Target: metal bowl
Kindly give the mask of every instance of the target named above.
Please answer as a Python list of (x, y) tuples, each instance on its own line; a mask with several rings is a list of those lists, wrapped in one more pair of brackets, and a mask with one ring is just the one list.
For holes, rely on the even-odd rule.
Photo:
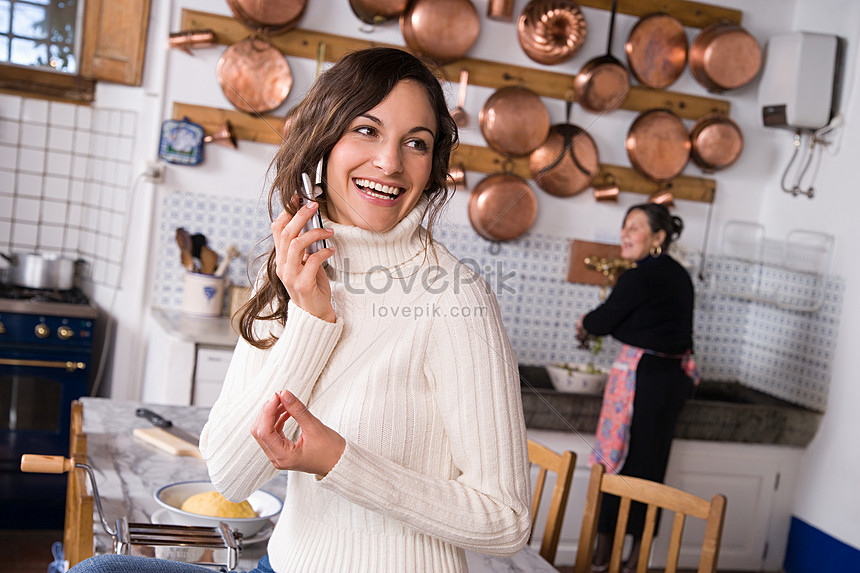
[(251, 537), (273, 518), (279, 515), (283, 507), (282, 499), (264, 490), (257, 490), (250, 495), (247, 500), (258, 516), (254, 518), (222, 518), (202, 515), (180, 510), (181, 506), (190, 496), (211, 491), (216, 489), (210, 481), (188, 481), (170, 484), (159, 488), (154, 494), (155, 501), (161, 506), (168, 510), (178, 524), (214, 527), (220, 522), (226, 522), (232, 529), (240, 531), (246, 539)]

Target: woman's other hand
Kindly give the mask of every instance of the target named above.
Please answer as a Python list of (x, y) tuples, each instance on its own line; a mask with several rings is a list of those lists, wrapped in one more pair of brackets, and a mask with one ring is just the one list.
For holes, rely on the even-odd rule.
[[(343, 437), (320, 421), (288, 390), (276, 394), (266, 402), (251, 429), (251, 433), (274, 467), (280, 470), (294, 470), (324, 476), (334, 467), (344, 450), (346, 443)], [(302, 431), (296, 443), (283, 436), (284, 423), (291, 417), (295, 420)]]
[(323, 262), (334, 254), (334, 250), (330, 248), (322, 249), (310, 255), (305, 251), (313, 242), (329, 238), (334, 234), (332, 229), (314, 229), (305, 233), (301, 232), (305, 223), (313, 217), (318, 207), (318, 203), (312, 202), (301, 208), (291, 217), (287, 211), (282, 212), (272, 223), (271, 227), (276, 253), (276, 272), (286, 289), (292, 301), (301, 308), (319, 318), (334, 323), (336, 319), (331, 302), (331, 291), (328, 279), (322, 266)]
[(578, 320), (576, 326), (576, 333), (577, 339), (581, 342), (587, 338), (588, 334), (583, 325), (583, 320), (585, 315), (581, 315)]

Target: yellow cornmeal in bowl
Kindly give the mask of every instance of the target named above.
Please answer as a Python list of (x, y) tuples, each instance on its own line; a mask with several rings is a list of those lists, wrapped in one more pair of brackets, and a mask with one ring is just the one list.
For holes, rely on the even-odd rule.
[(218, 491), (212, 491), (196, 494), (188, 498), (182, 505), (180, 509), (192, 513), (214, 517), (227, 518), (251, 518), (258, 517), (247, 500), (238, 503), (232, 502), (223, 497)]

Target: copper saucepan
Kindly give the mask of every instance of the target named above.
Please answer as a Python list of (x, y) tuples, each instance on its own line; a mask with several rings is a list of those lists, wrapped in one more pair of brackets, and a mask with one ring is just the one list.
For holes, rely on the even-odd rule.
[(376, 25), (399, 16), (406, 8), (409, 0), (348, 0), (353, 11), (359, 19), (368, 24)]
[(228, 5), (238, 20), (254, 31), (262, 31), (268, 34), (276, 34), (286, 31), (295, 26), (305, 9), (307, 0), (227, 0)]
[(477, 39), (480, 29), (480, 18), (471, 0), (415, 0), (401, 13), (400, 22), (401, 31), (407, 46), (413, 51), (426, 56), (442, 65), (464, 57)]
[(690, 130), (691, 150), (691, 158), (694, 164), (707, 173), (715, 172), (730, 166), (740, 157), (744, 144), (744, 139), (741, 129), (735, 122), (725, 115), (720, 113), (714, 113), (699, 118)]
[(642, 17), (633, 28), (629, 34), (625, 47), (629, 68), (636, 80), (645, 86), (657, 89), (665, 88), (675, 82), (684, 70), (687, 58), (688, 40), (683, 26), (676, 18), (664, 13), (653, 13)]
[(238, 109), (251, 113), (262, 113), (270, 111), (280, 106), (289, 94), (293, 80), (289, 64), (281, 52), (262, 37), (255, 35), (232, 45), (226, 49), (219, 60), (216, 70), (217, 79), (227, 99)]
[(468, 208), (470, 222), (477, 233), (484, 238), (495, 241), (507, 241), (517, 238), (529, 230), (536, 220), (538, 206), (535, 194), (526, 180), (514, 174), (508, 173), (498, 173), (486, 177), (473, 188), (470, 193)]
[(539, 147), (530, 154), (529, 165), (533, 179), (541, 189), (557, 197), (570, 197), (580, 193), (590, 186), (599, 169), (599, 160), (597, 147), (593, 139), (586, 131), (570, 122), (570, 110), (573, 102), (567, 101), (567, 123), (553, 125), (547, 138)]
[(586, 110), (595, 113), (605, 112), (615, 110), (623, 104), (630, 87), (630, 79), (626, 67), (611, 53), (617, 4), (617, 0), (613, 0), (606, 54), (590, 60), (585, 64), (575, 78), (574, 87), (577, 102)]
[(666, 109), (654, 109), (643, 112), (635, 119), (628, 132), (625, 145), (628, 157), (634, 169), (645, 177), (657, 183), (667, 182), (679, 175), (689, 161), (691, 152), (691, 141), (683, 122), (674, 112)]
[(586, 34), (586, 22), (578, 5), (572, 0), (531, 0), (518, 18), (517, 31), (519, 42), (525, 54), (531, 59), (541, 64), (552, 65), (567, 61), (576, 53), (583, 44)]
[(488, 0), (487, 17), (491, 19), (510, 22), (513, 16), (513, 10), (514, 0)]
[(716, 93), (741, 87), (749, 83), (760, 70), (762, 61), (762, 52), (757, 40), (741, 26), (725, 20), (713, 24), (703, 29), (692, 42), (689, 54), (689, 69), (694, 78), (710, 92)]
[(501, 154), (513, 156), (524, 156), (529, 154), (545, 141), (549, 134), (550, 124), (549, 112), (539, 96), (527, 88), (516, 86), (506, 86), (495, 91), (486, 101), (479, 114), (479, 123), (482, 134), (490, 147)]

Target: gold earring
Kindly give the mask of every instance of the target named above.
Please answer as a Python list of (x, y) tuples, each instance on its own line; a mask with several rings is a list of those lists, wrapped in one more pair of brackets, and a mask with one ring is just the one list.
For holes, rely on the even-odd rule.
[(662, 246), (660, 245), (653, 245), (650, 250), (650, 255), (654, 258), (655, 258), (659, 257), (662, 253)]

